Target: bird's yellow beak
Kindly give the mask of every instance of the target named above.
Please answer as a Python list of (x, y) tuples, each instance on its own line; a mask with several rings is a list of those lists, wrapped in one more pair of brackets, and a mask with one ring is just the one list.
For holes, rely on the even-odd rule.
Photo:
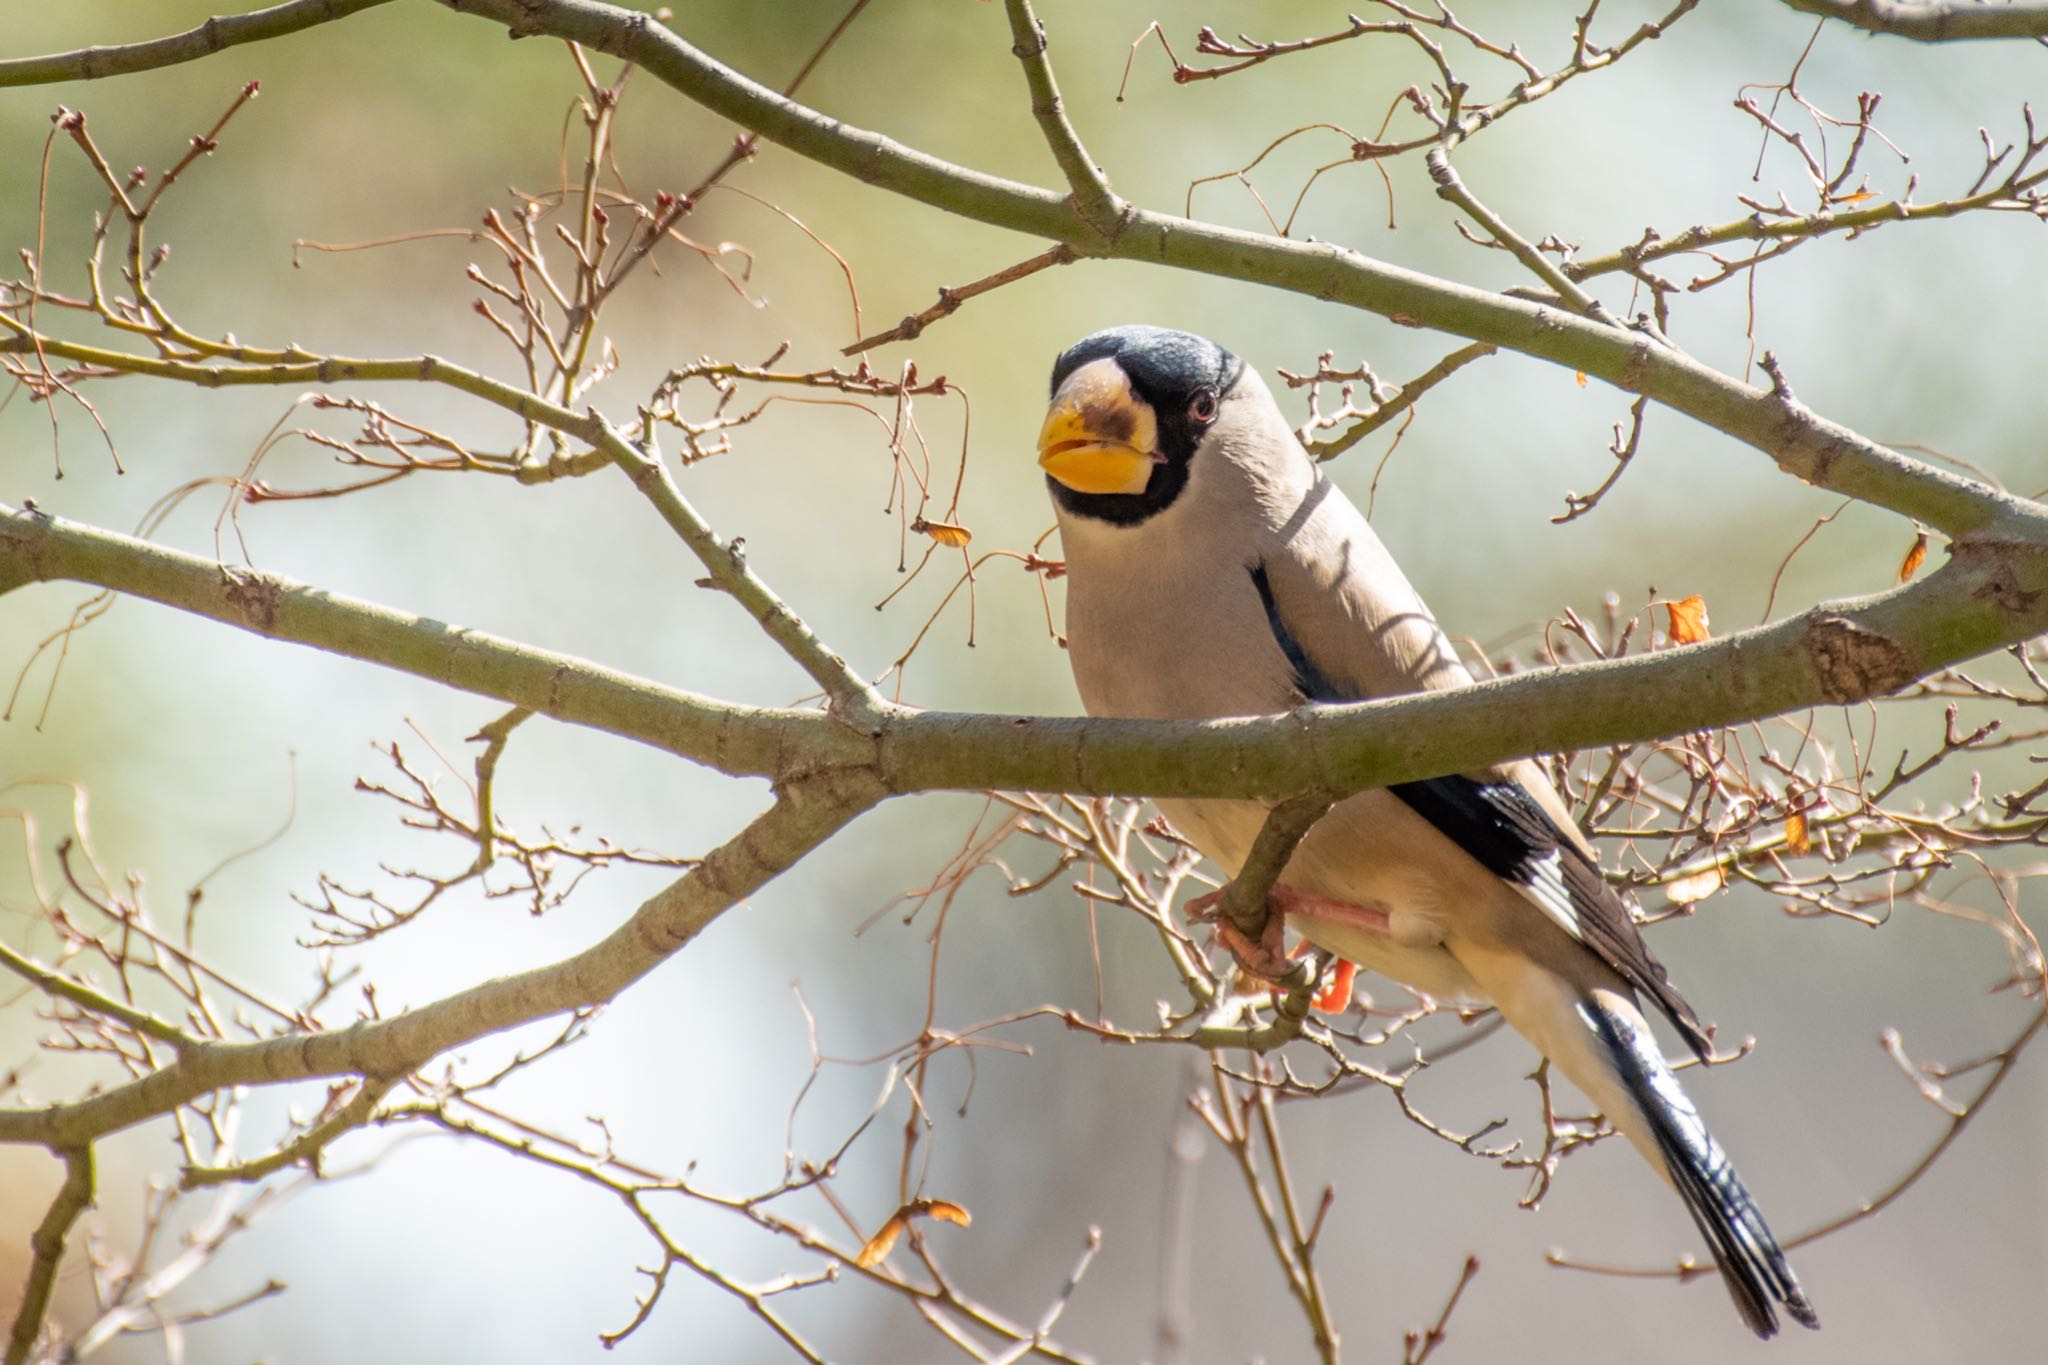
[(1103, 358), (1081, 367), (1068, 377), (1055, 396), (1038, 438), (1039, 463), (1048, 475), (1074, 491), (1093, 494), (1136, 494), (1147, 488), (1154, 465), (1164, 460), (1157, 450), (1157, 422), (1151, 406), (1134, 394), (1122, 369), (1112, 360)]

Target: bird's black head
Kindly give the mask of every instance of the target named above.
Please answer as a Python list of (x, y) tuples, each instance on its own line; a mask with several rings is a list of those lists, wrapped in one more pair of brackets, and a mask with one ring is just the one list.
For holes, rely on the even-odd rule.
[(1040, 457), (1053, 499), (1063, 511), (1125, 525), (1142, 522), (1170, 505), (1186, 485), (1195, 451), (1244, 369), (1242, 361), (1211, 341), (1189, 333), (1134, 324), (1105, 330), (1084, 338), (1058, 357), (1051, 376), (1052, 407), (1040, 436)]

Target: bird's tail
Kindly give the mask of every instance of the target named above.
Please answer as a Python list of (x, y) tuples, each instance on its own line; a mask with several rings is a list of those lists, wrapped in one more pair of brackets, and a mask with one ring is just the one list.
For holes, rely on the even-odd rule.
[(1630, 1115), (1614, 1114), (1612, 1100), (1596, 1095), (1609, 1117), (1649, 1154), (1652, 1145), (1715, 1257), (1737, 1309), (1758, 1337), (1771, 1338), (1778, 1330), (1777, 1306), (1807, 1328), (1819, 1327), (1816, 1314), (1747, 1189), (1680, 1086), (1639, 1013), (1597, 991), (1580, 996), (1577, 1009), (1598, 1039), (1605, 1060), (1636, 1112)]

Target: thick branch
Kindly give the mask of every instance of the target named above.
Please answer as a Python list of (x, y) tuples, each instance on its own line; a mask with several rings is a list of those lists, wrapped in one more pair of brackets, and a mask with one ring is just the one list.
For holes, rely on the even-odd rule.
[(1783, 0), (1790, 8), (1804, 13), (1836, 19), (1873, 34), (1897, 36), (1925, 42), (2048, 36), (2048, 4), (2018, 0), (1993, 5), (1971, 0), (1958, 3), (1929, 0)]
[(174, 65), (204, 57), (236, 45), (265, 40), (330, 22), (388, 2), (384, 0), (292, 0), (247, 14), (212, 17), (193, 29), (163, 38), (117, 46), (98, 46), (43, 56), (0, 60), (0, 88), (116, 76)]
[(1264, 717), (1179, 721), (1019, 717), (921, 711), (885, 704), (870, 735), (813, 712), (750, 708), (658, 686), (597, 665), (50, 517), (0, 505), (0, 584), (67, 578), (142, 596), (266, 636), (312, 645), (650, 744), (734, 774), (785, 777), (830, 771), (863, 772), (891, 793), (990, 789), (1281, 799), (1313, 790), (1342, 793), (1484, 766), (1523, 755), (1641, 742), (1879, 695), (1940, 669), (2048, 632), (2048, 518), (2026, 517), (2012, 539), (1959, 542), (1942, 570), (1878, 596), (1822, 605), (1796, 618), (1695, 646), (1491, 680), (1466, 688)]
[(0, 503), (0, 590), (13, 583), (59, 579), (88, 583), (165, 604), (269, 638), (311, 646), (517, 705), (568, 723), (596, 728), (701, 762), (736, 776), (762, 776), (866, 759), (870, 748), (816, 711), (760, 709), (727, 703), (668, 687), (583, 660), (327, 591), (271, 574), (232, 567), (135, 539)]
[(1733, 725), (1814, 706), (1846, 704), (1901, 688), (1917, 675), (2048, 632), (2048, 548), (2035, 536), (2027, 541), (1959, 544), (1938, 574), (1877, 596), (1826, 604), (1778, 624), (1683, 648), (1490, 680), (1465, 688), (1342, 706), (1310, 707), (1286, 716), (1193, 722), (1003, 719), (929, 713), (899, 715), (884, 727), (877, 749), (891, 790), (913, 791), (949, 785), (965, 766), (989, 787), (1127, 794), (1286, 797), (1319, 787), (1338, 792), (1484, 767), (1510, 756), (1603, 747)]
[(498, 1031), (607, 1002), (680, 950), (718, 915), (789, 868), (885, 794), (870, 778), (839, 774), (787, 784), (773, 806), (691, 871), (642, 904), (624, 924), (590, 948), (552, 965), (486, 982), (404, 1014), (314, 1034), (288, 1034), (261, 1042), (203, 1045), (158, 1072), (74, 1102), (36, 1110), (0, 1110), (0, 1142), (34, 1143), (69, 1151), (108, 1133), (145, 1121), (222, 1087), (355, 1075), (380, 1080), (403, 1076), (442, 1052)]
[(439, 0), (450, 8), (500, 21), (516, 36), (554, 34), (633, 61), (687, 97), (822, 165), (945, 211), (1066, 244), (1080, 256), (1145, 261), (1289, 290), (1511, 348), (1644, 394), (1772, 455), (1783, 470), (1806, 481), (1897, 512), (1956, 537), (1978, 532), (2027, 509), (2024, 500), (1914, 461), (1810, 412), (1773, 388), (1754, 388), (1633, 330), (1614, 328), (1547, 305), (1483, 291), (1390, 266), (1338, 245), (1255, 234), (1130, 207), (1119, 234), (1106, 240), (1066, 196), (945, 162), (787, 99), (700, 52), (647, 15), (587, 0)]
[(70, 1230), (92, 1202), (95, 1194), (95, 1156), (90, 1146), (83, 1145), (59, 1151), (66, 1164), (66, 1177), (43, 1219), (30, 1237), (32, 1260), (22, 1298), (14, 1320), (5, 1355), (6, 1365), (23, 1365), (31, 1358), (47, 1309)]

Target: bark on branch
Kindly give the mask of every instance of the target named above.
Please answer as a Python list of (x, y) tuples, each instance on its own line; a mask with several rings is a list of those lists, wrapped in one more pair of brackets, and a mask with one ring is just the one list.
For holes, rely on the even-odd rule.
[(1650, 740), (1883, 694), (1937, 670), (2048, 632), (2048, 518), (2028, 517), (2007, 538), (1978, 537), (1952, 546), (1949, 564), (1913, 584), (1868, 598), (1820, 605), (1798, 617), (1702, 644), (1563, 669), (1538, 670), (1455, 690), (1269, 716), (1205, 721), (1150, 721), (928, 712), (886, 703), (866, 732), (815, 712), (745, 706), (659, 686), (591, 663), (52, 517), (0, 504), (0, 588), (63, 578), (143, 597), (268, 637), (313, 646), (646, 743), (734, 775), (785, 779), (859, 772), (887, 793), (999, 789), (1130, 795), (1286, 798), (1313, 790), (1336, 794), (1478, 767), (1525, 755)]
[(0, 88), (117, 76), (174, 65), (211, 55), (232, 46), (281, 36), (342, 18), (389, 2), (385, 0), (290, 0), (269, 8), (244, 14), (211, 17), (193, 29), (158, 39), (123, 45), (94, 46), (61, 53), (0, 61)]
[(2010, 0), (2006, 3), (1988, 4), (1973, 0), (1958, 3), (1934, 0), (1784, 0), (1790, 8), (1803, 13), (1836, 19), (1872, 34), (1891, 35), (1929, 43), (1963, 40), (2034, 38), (2048, 36), (2048, 5), (2032, 0)]

